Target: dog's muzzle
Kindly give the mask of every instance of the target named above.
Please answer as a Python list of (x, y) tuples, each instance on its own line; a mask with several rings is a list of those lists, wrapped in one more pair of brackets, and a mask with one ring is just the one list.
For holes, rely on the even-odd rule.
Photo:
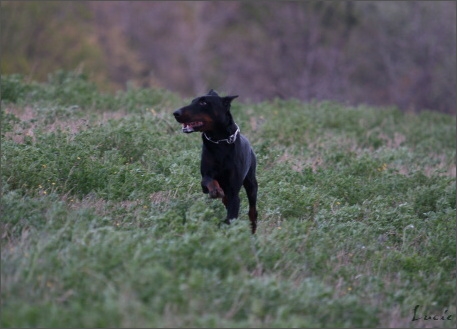
[(200, 121), (184, 122), (181, 117), (182, 117), (182, 113), (181, 109), (177, 110), (173, 113), (173, 114), (175, 118), (178, 122), (182, 124), (182, 131), (185, 133), (191, 133), (195, 131), (196, 131), (196, 129), (204, 125), (204, 122)]

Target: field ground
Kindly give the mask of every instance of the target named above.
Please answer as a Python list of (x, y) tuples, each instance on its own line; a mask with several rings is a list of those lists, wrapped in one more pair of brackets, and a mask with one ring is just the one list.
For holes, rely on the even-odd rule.
[[(450, 327), (456, 326), (456, 117), (430, 112), (410, 114), (387, 108), (351, 107), (329, 102), (303, 103), (294, 100), (247, 104), (235, 100), (231, 110), (242, 132), (250, 139), (258, 158), (260, 228), (254, 237), (249, 232), (246, 197), (242, 194), (241, 218), (231, 226), (219, 225), (225, 214), (222, 204), (201, 193), (199, 171), (201, 140), (199, 134), (184, 135), (170, 113), (188, 102), (167, 91), (130, 88), (114, 95), (99, 93), (91, 82), (73, 73), (59, 72), (52, 75), (47, 85), (28, 82), (18, 76), (2, 77), (1, 206), (1, 327)], [(427, 320), (432, 316), (450, 316), (450, 320)], [(419, 320), (412, 321), (416, 304)]]

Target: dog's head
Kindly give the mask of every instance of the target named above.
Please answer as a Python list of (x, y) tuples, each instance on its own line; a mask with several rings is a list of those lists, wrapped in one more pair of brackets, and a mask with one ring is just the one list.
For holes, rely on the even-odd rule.
[(230, 96), (220, 97), (212, 88), (206, 95), (195, 98), (190, 104), (179, 109), (173, 112), (175, 119), (182, 124), (182, 131), (185, 133), (191, 133), (196, 131), (203, 132), (208, 132), (217, 129), (225, 128), (233, 122), (233, 121), (230, 111), (231, 101), (239, 96)]

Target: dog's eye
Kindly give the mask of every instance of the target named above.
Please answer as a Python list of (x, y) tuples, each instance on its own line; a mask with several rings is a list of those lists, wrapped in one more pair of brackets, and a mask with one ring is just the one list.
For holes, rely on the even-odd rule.
[(208, 105), (206, 104), (208, 103), (204, 100), (200, 100), (199, 103), (199, 105), (204, 106)]

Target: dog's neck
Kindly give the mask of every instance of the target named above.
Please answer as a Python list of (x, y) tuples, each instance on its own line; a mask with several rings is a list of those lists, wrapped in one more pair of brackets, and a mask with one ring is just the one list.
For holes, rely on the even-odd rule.
[(215, 144), (223, 143), (232, 144), (236, 141), (240, 132), (238, 125), (232, 121), (231, 122), (226, 128), (225, 131), (221, 129), (219, 133), (215, 133), (220, 130), (217, 130), (208, 132), (204, 132), (202, 135), (204, 140), (206, 139), (208, 141)]

